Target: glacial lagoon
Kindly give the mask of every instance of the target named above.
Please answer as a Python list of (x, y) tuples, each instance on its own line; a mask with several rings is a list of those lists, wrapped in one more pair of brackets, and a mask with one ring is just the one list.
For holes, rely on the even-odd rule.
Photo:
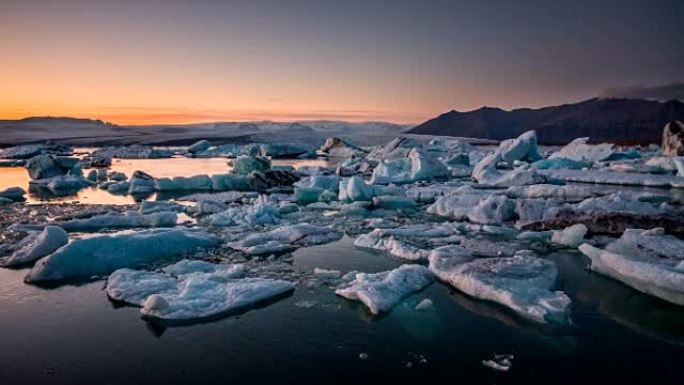
[[(194, 191), (156, 192), (145, 198), (163, 203), (145, 205), (127, 194), (116, 195), (94, 186), (59, 198), (27, 194), (26, 207), (37, 207), (34, 216), (55, 219), (67, 229), (95, 225), (87, 219), (139, 209), (141, 218), (158, 210), (180, 210), (176, 221), (183, 226), (216, 227), (225, 245), (189, 257), (221, 265), (245, 265), (246, 278), (292, 282), (294, 289), (247, 307), (240, 307), (206, 318), (181, 323), (144, 316), (157, 305), (142, 303), (143, 308), (108, 298), (107, 274), (98, 273), (58, 282), (23, 282), (28, 277), (41, 277), (30, 264), (0, 269), (0, 360), (7, 363), (0, 372), (0, 384), (122, 383), (133, 377), (138, 382), (175, 384), (235, 382), (248, 378), (250, 383), (340, 383), (357, 382), (576, 383), (580, 381), (647, 382), (657, 374), (660, 383), (679, 383), (681, 375), (674, 363), (684, 358), (684, 308), (646, 294), (590, 269), (590, 259), (574, 246), (554, 244), (543, 230), (526, 234), (529, 238), (519, 236), (521, 232), (495, 220), (501, 211), (473, 211), (437, 191), (459, 189), (458, 199), (473, 199), (481, 209), (491, 198), (510, 206), (507, 199), (564, 194), (566, 200), (596, 209), (592, 199), (610, 210), (643, 210), (650, 204), (656, 216), (663, 216), (661, 202), (681, 202), (681, 189), (574, 183), (535, 191), (527, 186), (493, 190), (494, 195), (479, 195), (464, 178), (425, 177), (425, 182), (398, 186), (364, 187), (375, 175), (339, 184), (345, 192), (332, 200), (324, 190), (340, 179), (331, 173), (338, 162), (324, 159), (273, 159), (272, 166), (312, 167), (298, 183), (300, 202), (284, 189), (269, 193), (239, 192), (229, 202), (192, 211), (211, 191), (185, 201)], [(561, 293), (572, 304), (561, 309), (568, 317), (561, 322), (528, 316), (498, 303), (477, 298), (438, 280), (411, 292), (388, 280), (368, 290), (365, 304), (390, 303), (387, 310), (374, 315), (364, 303), (335, 295), (339, 287), (349, 287), (349, 273), (364, 273), (372, 286), (388, 272), (411, 263), (433, 267), (432, 249), (453, 252), (452, 244), (459, 244), (454, 259), (470, 253), (492, 259), (535, 258), (551, 263), (556, 274), (549, 292)], [(223, 175), (231, 170), (225, 157), (196, 158), (179, 156), (161, 159), (113, 159), (110, 169), (130, 175), (139, 170), (158, 178)], [(158, 230), (106, 227), (99, 230), (69, 230), (70, 246), (95, 237), (133, 235)], [(0, 167), (0, 188), (27, 187), (29, 179), (24, 167)], [(158, 279), (178, 279), (182, 286), (205, 273), (167, 277), (161, 272), (170, 262), (151, 261), (144, 269)], [(596, 234), (580, 240), (607, 249), (621, 234)], [(636, 209), (620, 199), (648, 198)], [(514, 280), (533, 273), (515, 268), (510, 273)], [(507, 360), (506, 370), (493, 370), (491, 362)], [(363, 203), (365, 194), (375, 195), (374, 208)], [(210, 277), (206, 279), (231, 284), (233, 278)], [(175, 292), (162, 291), (173, 308)], [(406, 172), (399, 168), (386, 175), (392, 176)], [(179, 200), (180, 208), (163, 202)], [(313, 229), (295, 227), (306, 221)], [(104, 213), (98, 210), (103, 205), (113, 205)], [(370, 233), (362, 248), (359, 238)], [(411, 169), (410, 177), (426, 171)], [(127, 253), (144, 255), (146, 251), (131, 250)], [(18, 231), (34, 231), (28, 224)], [(103, 257), (94, 249), (91, 258)], [(452, 175), (462, 173), (458, 165)], [(312, 192), (317, 201), (308, 201)]]

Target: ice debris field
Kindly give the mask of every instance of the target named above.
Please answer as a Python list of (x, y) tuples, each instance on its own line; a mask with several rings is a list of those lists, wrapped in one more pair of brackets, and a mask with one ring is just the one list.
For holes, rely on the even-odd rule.
[[(25, 168), (30, 179), (28, 190), (18, 185), (0, 191), (0, 267), (26, 268), (25, 285), (70, 285), (81, 281), (103, 280), (109, 299), (140, 308), (140, 316), (152, 322), (190, 323), (205, 322), (265, 306), (296, 291), (322, 288), (343, 301), (359, 301), (371, 316), (389, 313), (394, 307), (432, 285), (443, 285), (475, 299), (497, 304), (514, 316), (533, 324), (572, 324), (573, 305), (558, 276), (563, 272), (547, 255), (556, 250), (574, 250), (577, 259), (584, 258), (592, 274), (600, 274), (630, 288), (673, 304), (684, 306), (684, 211), (682, 205), (684, 182), (684, 147), (665, 128), (664, 146), (624, 147), (579, 138), (560, 148), (539, 147), (534, 130), (492, 146), (475, 146), (464, 140), (398, 138), (380, 146), (359, 146), (331, 137), (319, 148), (300, 143), (215, 145), (205, 140), (184, 148), (121, 147), (103, 148), (75, 155), (72, 147), (51, 143), (24, 145), (0, 151), (1, 167)], [(303, 271), (292, 268), (292, 253), (303, 248), (335, 242), (347, 235), (356, 247), (401, 261), (396, 269), (378, 272), (316, 268)], [(152, 159), (224, 158), (226, 173), (157, 177), (139, 169), (129, 175), (111, 169), (112, 159)], [(84, 188), (97, 188), (110, 194), (135, 197), (129, 204), (25, 203), (26, 196), (70, 196)], [(330, 158), (330, 167), (275, 165), (273, 158)], [(497, 370), (508, 370), (513, 356), (497, 356), (482, 363)], [(433, 302), (423, 298), (415, 311), (430, 311)], [(316, 306), (315, 300), (298, 303), (301, 308)]]

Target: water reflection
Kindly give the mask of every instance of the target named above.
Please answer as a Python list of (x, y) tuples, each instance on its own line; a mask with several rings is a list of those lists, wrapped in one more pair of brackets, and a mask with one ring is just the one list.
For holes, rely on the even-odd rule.
[(577, 252), (564, 252), (548, 256), (557, 263), (563, 279), (564, 289), (573, 301), (573, 315), (577, 323), (592, 327), (596, 320), (595, 313), (599, 314), (623, 325), (635, 332), (650, 337), (654, 337), (675, 343), (684, 343), (684, 308), (666, 302), (639, 292), (615, 280), (588, 270), (588, 260)]
[[(27, 203), (54, 202), (78, 202), (92, 204), (128, 204), (143, 200), (163, 200), (189, 194), (190, 192), (169, 193), (162, 195), (153, 194), (145, 196), (134, 196), (122, 194), (114, 194), (96, 187), (83, 188), (77, 191), (66, 191), (56, 194), (44, 187), (29, 186), (29, 178), (25, 167), (0, 167), (0, 190), (12, 187), (22, 187), (28, 192)], [(197, 158), (176, 157), (164, 159), (114, 159), (109, 171), (115, 171), (122, 172), (129, 176), (137, 169), (159, 178), (163, 177), (190, 176), (201, 174), (215, 175), (228, 173), (231, 169), (226, 158)], [(330, 166), (330, 162), (323, 159), (308, 160), (292, 159), (277, 159), (272, 161), (272, 165), (288, 165), (297, 168), (305, 166), (321, 167)]]

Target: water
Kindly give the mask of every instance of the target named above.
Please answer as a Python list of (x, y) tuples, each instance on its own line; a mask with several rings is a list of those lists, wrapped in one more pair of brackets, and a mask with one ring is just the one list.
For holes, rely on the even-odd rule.
[[(166, 329), (140, 320), (137, 308), (114, 306), (103, 291), (104, 281), (47, 289), (22, 284), (23, 270), (0, 269), (0, 363), (0, 384), (94, 384), (147, 383), (183, 384), (198, 383), (314, 383), (416, 383), (572, 383), (603, 380), (612, 382), (645, 383), (657, 378), (659, 383), (680, 383), (679, 363), (684, 357), (683, 310), (647, 296), (584, 269), (586, 262), (576, 251), (549, 255), (560, 267), (562, 287), (573, 300), (573, 325), (561, 327), (532, 324), (517, 317), (505, 308), (467, 297), (437, 283), (412, 296), (386, 316), (372, 318), (361, 305), (336, 297), (328, 288), (298, 288), (293, 295), (271, 305), (211, 323)], [(330, 244), (301, 249), (294, 254), (294, 268), (308, 270), (316, 267), (375, 272), (397, 267), (401, 262), (384, 255), (354, 249), (350, 237)], [(495, 373), (480, 364), (495, 353), (514, 353), (513, 368), (507, 373)], [(419, 312), (413, 309), (422, 298), (431, 298), (435, 306)], [(312, 308), (303, 308), (294, 304), (302, 300), (317, 301)], [(368, 359), (358, 358), (364, 352)]]
[[(372, 317), (361, 305), (339, 298), (329, 289), (298, 286), (292, 295), (268, 306), (206, 324), (166, 328), (140, 320), (138, 308), (117, 306), (107, 299), (103, 280), (48, 289), (26, 285), (21, 281), (27, 270), (0, 269), (0, 384), (100, 384), (163, 383), (167, 384), (260, 383), (324, 384), (337, 383), (573, 383), (595, 381), (634, 383), (681, 383), (679, 364), (684, 358), (684, 309), (634, 291), (618, 282), (586, 270), (587, 260), (577, 252), (565, 251), (545, 256), (557, 263), (560, 271), (559, 287), (573, 299), (572, 326), (537, 325), (523, 320), (503, 307), (468, 297), (438, 283), (412, 296), (387, 315)], [(303, 248), (294, 253), (293, 267), (306, 272), (318, 268), (378, 272), (397, 267), (403, 262), (383, 254), (353, 248), (353, 240), (347, 237), (326, 245)], [(138, 169), (158, 177), (224, 173), (229, 170), (225, 159), (172, 159), (114, 161), (111, 169), (129, 174)], [(131, 203), (131, 197), (113, 195), (98, 189), (85, 189), (75, 196), (56, 199), (89, 203)], [(28, 178), (24, 168), (0, 168), (0, 189), (12, 186), (28, 187)], [(496, 373), (480, 364), (494, 354), (514, 353), (513, 368), (507, 373)], [(325, 161), (279, 160), (274, 164), (325, 166)], [(421, 312), (413, 309), (423, 298), (430, 298), (435, 306)], [(297, 306), (302, 300), (315, 304), (310, 308)], [(41, 197), (29, 196), (29, 202), (39, 202)]]
[[(201, 174), (213, 175), (229, 173), (231, 169), (227, 164), (227, 158), (197, 158), (176, 157), (164, 159), (114, 159), (109, 170), (123, 172), (129, 177), (137, 170), (143, 171), (155, 177), (191, 176)], [(129, 204), (135, 201), (133, 197), (126, 195), (114, 195), (104, 190), (93, 187), (83, 189), (72, 195), (56, 197), (52, 196), (38, 195), (31, 193), (27, 194), (27, 203), (58, 202), (76, 202), (95, 204)], [(12, 187), (23, 187), (28, 193), (29, 177), (25, 167), (0, 167), (0, 190)], [(304, 166), (327, 166), (331, 163), (326, 160), (277, 159), (272, 161), (272, 165), (290, 165), (296, 168)], [(146, 199), (157, 200), (156, 195), (152, 195)]]

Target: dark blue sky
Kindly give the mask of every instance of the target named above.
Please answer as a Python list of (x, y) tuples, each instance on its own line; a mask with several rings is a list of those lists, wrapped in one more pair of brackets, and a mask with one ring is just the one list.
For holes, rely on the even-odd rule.
[(452, 108), (466, 110), (485, 105), (507, 108), (522, 106), (534, 107), (584, 99), (598, 95), (604, 88), (634, 85), (660, 85), (684, 81), (684, 1), (655, 0), (537, 1), (258, 1), (50, 1), (5, 1), (0, 2), (0, 44), (4, 49), (0, 67), (6, 91), (0, 95), (0, 117), (56, 112), (102, 116), (123, 121), (138, 113), (140, 120), (209, 120), (218, 117), (241, 119), (299, 117), (418, 121)]

